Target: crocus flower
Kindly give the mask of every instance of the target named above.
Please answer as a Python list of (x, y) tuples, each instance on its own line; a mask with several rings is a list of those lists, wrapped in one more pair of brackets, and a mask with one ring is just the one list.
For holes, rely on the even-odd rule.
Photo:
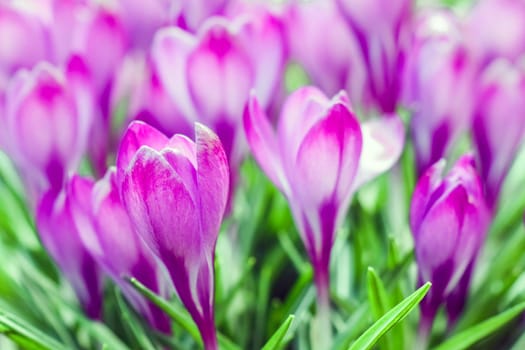
[(5, 98), (5, 113), (1, 116), (5, 130), (4, 147), (13, 160), (26, 184), (31, 199), (37, 200), (40, 195), (49, 190), (60, 191), (67, 174), (76, 168), (84, 152), (91, 119), (88, 94), (73, 67), (66, 73), (46, 63), (38, 64), (32, 71), (19, 71), (9, 84)]
[(413, 111), (411, 126), (416, 155), (418, 174), (422, 174), (431, 165), (446, 155), (451, 146), (461, 133), (467, 129), (472, 112), (473, 92), (473, 78), (474, 64), (465, 46), (459, 26), (458, 20), (449, 12), (435, 10), (425, 14), (419, 19), (414, 36), (413, 48), (408, 58), (404, 86), (405, 99), (407, 104)]
[(29, 69), (38, 62), (46, 58), (48, 54), (48, 49), (45, 38), (46, 34), (43, 25), (31, 14), (14, 7), (13, 4), (0, 3), (0, 36), (2, 40), (0, 47), (0, 90), (4, 89), (7, 83), (9, 76), (21, 68)]
[(326, 309), (329, 307), (329, 269), (330, 255), (336, 233), (344, 218), (353, 194), (362, 184), (391, 167), (400, 155), (404, 140), (404, 130), (400, 119), (396, 115), (385, 116), (383, 120), (375, 120), (361, 125), (352, 112), (346, 95), (343, 91), (330, 100), (317, 88), (305, 87), (293, 93), (284, 104), (277, 128), (277, 133), (273, 131), (269, 121), (253, 94), (245, 110), (244, 124), (248, 142), (256, 159), (269, 178), (287, 197), (298, 229), (314, 269), (314, 277), (317, 290), (319, 307)]
[[(483, 243), (489, 219), (488, 211), (482, 190), (481, 181), (474, 164), (474, 158), (468, 154), (461, 157), (443, 179), (444, 161), (440, 161), (428, 169), (418, 182), (412, 198), (410, 216), (410, 224), (414, 239), (416, 258), (420, 283), (432, 281), (432, 288), (420, 305), (421, 310), (420, 333), (424, 340), (430, 331), (436, 312), (451, 296), (456, 306), (461, 308), (466, 298), (467, 287), (473, 264)], [(460, 296), (456, 295), (459, 287), (464, 294)], [(448, 310), (454, 312), (458, 310)]]
[(256, 88), (262, 106), (267, 107), (270, 103), (280, 79), (285, 58), (281, 24), (277, 18), (267, 13), (258, 12), (239, 17), (231, 22), (223, 18), (216, 18), (208, 20), (195, 36), (176, 27), (162, 29), (156, 35), (152, 51), (153, 61), (158, 70), (159, 77), (167, 92), (188, 120), (201, 122), (211, 127), (219, 136), (229, 159), (233, 177), (245, 151), (242, 129), (242, 113), (251, 88)]
[(401, 90), (401, 72), (403, 68), (408, 43), (407, 36), (410, 30), (412, 19), (412, 0), (335, 0), (358, 42), (362, 59), (366, 67), (366, 78), (363, 104), (365, 108), (378, 110), (383, 113), (395, 113)]
[(69, 182), (67, 188), (67, 196), (71, 203), (72, 213), (80, 238), (88, 252), (92, 255), (99, 265), (115, 282), (121, 289), (130, 302), (148, 321), (151, 325), (161, 332), (171, 333), (170, 319), (157, 307), (144, 299), (124, 278), (129, 277), (134, 277), (151, 290), (165, 298), (169, 297), (168, 285), (164, 281), (164, 275), (153, 254), (134, 230), (127, 213), (121, 202), (116, 182), (116, 175), (115, 168), (110, 168), (104, 177), (96, 183), (92, 180), (75, 175)]
[(341, 90), (348, 90), (352, 97), (361, 90), (364, 79), (364, 69), (361, 58), (355, 54), (358, 50), (356, 39), (349, 29), (334, 2), (321, 0), (305, 3), (294, 1), (288, 6), (286, 14), (286, 29), (291, 59), (301, 64), (306, 71), (313, 84), (320, 87), (322, 91), (329, 95), (335, 94)]
[(48, 252), (54, 260), (72, 286), (87, 315), (92, 318), (100, 318), (102, 309), (102, 274), (93, 257), (85, 247), (73, 220), (71, 202), (67, 197), (64, 190), (57, 194), (51, 191), (44, 195), (38, 205), (36, 212), (36, 223), (41, 241)]
[(466, 40), (472, 53), (477, 59), (480, 69), (485, 68), (493, 59), (503, 58), (516, 62), (525, 52), (525, 3), (520, 0), (483, 0), (477, 2), (471, 11), (469, 11), (465, 19), (465, 26)]
[(519, 148), (522, 143), (525, 130), (525, 101), (523, 97), (525, 93), (525, 70), (521, 67), (514, 66), (507, 61), (499, 60), (491, 64), (484, 73), (480, 80), (478, 102), (473, 118), (473, 137), (479, 162), (480, 171), (486, 191), (487, 200), (492, 210), (496, 207), (501, 187)]
[(121, 143), (117, 158), (117, 171), (121, 195), (136, 231), (153, 251), (166, 265), (178, 295), (198, 326), (206, 349), (218, 349), (214, 321), (214, 256), (215, 246), (228, 195), (229, 178), (227, 158), (218, 137), (206, 127), (197, 123), (195, 127), (195, 142), (178, 133), (169, 139), (158, 131), (144, 123), (136, 121), (131, 123)]

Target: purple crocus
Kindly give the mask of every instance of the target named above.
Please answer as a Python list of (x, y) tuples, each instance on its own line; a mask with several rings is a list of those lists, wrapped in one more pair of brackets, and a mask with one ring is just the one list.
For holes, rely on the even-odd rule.
[(3, 143), (6, 151), (13, 160), (26, 184), (30, 199), (35, 203), (40, 195), (49, 190), (60, 191), (67, 174), (76, 168), (84, 152), (91, 119), (88, 89), (73, 69), (66, 73), (46, 63), (38, 64), (32, 71), (20, 70), (11, 81), (5, 94), (5, 113), (1, 116), (5, 130)]
[(365, 108), (377, 110), (381, 113), (394, 113), (401, 93), (401, 72), (403, 68), (408, 42), (413, 13), (411, 0), (335, 0), (357, 40), (361, 55), (366, 68), (366, 77), (363, 102)]
[(318, 298), (319, 312), (326, 312), (329, 308), (329, 271), (330, 255), (336, 232), (340, 227), (350, 203), (353, 194), (359, 186), (391, 167), (400, 155), (404, 141), (404, 128), (399, 118), (394, 115), (386, 116), (381, 120), (374, 120), (361, 125), (351, 110), (346, 94), (343, 91), (330, 100), (318, 88), (304, 87), (293, 93), (287, 100), (281, 113), (276, 132), (274, 132), (269, 121), (253, 94), (245, 110), (244, 124), (248, 142), (256, 159), (269, 178), (283, 193), (288, 199), (298, 229), (314, 269), (314, 277)]
[(214, 18), (207, 21), (195, 36), (176, 27), (165, 28), (157, 32), (152, 49), (152, 57), (161, 82), (184, 116), (192, 122), (199, 121), (211, 127), (219, 136), (230, 162), (233, 188), (237, 168), (246, 151), (242, 130), (242, 113), (251, 88), (256, 88), (262, 107), (267, 108), (276, 92), (284, 65), (284, 48), (281, 22), (274, 16), (268, 13), (258, 11), (241, 16), (232, 21), (221, 18)]
[(478, 101), (473, 118), (473, 138), (476, 148), (481, 176), (484, 184), (488, 203), (491, 209), (495, 210), (504, 180), (523, 141), (525, 130), (525, 79), (525, 70), (506, 61), (500, 60), (491, 64), (486, 70), (480, 79)]
[(93, 257), (85, 247), (80, 237), (73, 218), (71, 202), (67, 197), (64, 190), (57, 194), (52, 191), (45, 194), (39, 202), (36, 212), (36, 223), (41, 241), (48, 252), (54, 260), (72, 286), (87, 315), (92, 318), (100, 318), (102, 309), (102, 274)]
[(416, 155), (417, 168), (420, 175), (431, 165), (446, 155), (451, 146), (461, 133), (467, 129), (472, 112), (473, 92), (473, 79), (474, 65), (465, 45), (459, 26), (458, 20), (450, 12), (433, 10), (423, 14), (417, 23), (412, 50), (408, 58), (405, 74), (404, 91), (406, 103), (413, 111), (411, 126)]
[(166, 265), (178, 295), (198, 326), (206, 349), (217, 349), (217, 341), (214, 323), (214, 258), (215, 246), (229, 191), (229, 172), (227, 158), (217, 135), (201, 124), (195, 124), (195, 142), (178, 133), (169, 139), (158, 131), (142, 122), (135, 121), (131, 123), (121, 143), (117, 158), (117, 171), (122, 199), (137, 232), (151, 249)]
[(154, 327), (161, 332), (168, 333), (172, 332), (169, 318), (159, 308), (147, 301), (126, 281), (124, 277), (134, 277), (151, 290), (165, 298), (169, 298), (169, 288), (164, 275), (153, 254), (134, 230), (128, 215), (121, 202), (116, 182), (116, 173), (115, 168), (110, 168), (104, 177), (96, 183), (92, 180), (75, 175), (69, 182), (67, 188), (67, 196), (71, 203), (72, 212), (79, 235), (85, 247), (101, 267), (116, 283), (130, 302), (148, 321)]
[(210, 17), (220, 15), (224, 15), (226, 9), (230, 1), (231, 0), (200, 0), (184, 1), (178, 0), (180, 1), (173, 1), (172, 10), (177, 26), (186, 30), (194, 32), (198, 31), (205, 21)]
[(360, 92), (365, 78), (363, 73), (365, 69), (359, 55), (354, 54), (358, 51), (356, 39), (333, 1), (320, 0), (306, 3), (294, 1), (287, 7), (285, 19), (287, 36), (291, 59), (298, 62), (303, 66), (312, 82), (328, 95), (332, 95), (342, 90), (348, 90), (353, 97), (360, 98), (355, 94)]
[(31, 14), (17, 9), (12, 4), (0, 3), (0, 36), (2, 39), (2, 45), (0, 45), (0, 91), (4, 89), (10, 76), (20, 68), (30, 68), (38, 62), (46, 58), (48, 53), (48, 49), (45, 38), (46, 36), (44, 28), (37, 18)]
[(477, 2), (470, 12), (469, 11), (465, 19), (465, 24), (466, 42), (468, 43), (469, 49), (475, 57), (481, 69), (487, 66), (493, 59), (504, 58), (514, 62), (518, 62), (525, 52), (525, 3), (520, 0), (483, 0)]
[(440, 161), (428, 169), (418, 182), (412, 198), (410, 216), (410, 226), (414, 236), (415, 254), (418, 268), (419, 284), (431, 280), (433, 287), (420, 305), (421, 309), (420, 331), (421, 341), (425, 341), (432, 327), (433, 320), (440, 306), (450, 301), (456, 308), (448, 308), (449, 317), (453, 322), (462, 310), (467, 294), (471, 275), (476, 258), (483, 244), (489, 220), (489, 214), (483, 194), (480, 178), (475, 167), (474, 158), (468, 154), (461, 157), (443, 179), (444, 161)]

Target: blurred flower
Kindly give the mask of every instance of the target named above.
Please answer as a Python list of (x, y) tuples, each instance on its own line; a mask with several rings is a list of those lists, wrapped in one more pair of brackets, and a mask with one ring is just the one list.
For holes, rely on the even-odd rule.
[(358, 98), (357, 94), (361, 91), (364, 80), (364, 72), (365, 68), (359, 56), (355, 54), (359, 50), (355, 39), (333, 1), (325, 1), (321, 0), (307, 3), (295, 1), (288, 6), (286, 17), (286, 26), (291, 59), (300, 63), (305, 69), (314, 85), (319, 86), (326, 94), (331, 95), (335, 94), (341, 90), (348, 90), (352, 96)]
[(71, 284), (87, 315), (92, 318), (100, 318), (102, 310), (102, 275), (97, 264), (82, 242), (73, 220), (71, 202), (66, 196), (65, 191), (61, 191), (58, 195), (53, 192), (49, 192), (44, 195), (38, 205), (36, 213), (36, 223), (41, 240), (46, 249)]
[(501, 187), (519, 148), (522, 144), (525, 130), (525, 69), (515, 66), (505, 60), (499, 60), (491, 64), (481, 76), (479, 84), (479, 93), (473, 119), (473, 137), (479, 162), (480, 172), (485, 188), (488, 203), (492, 210), (496, 208)]
[(125, 126), (131, 119), (141, 120), (154, 127), (166, 135), (171, 135), (178, 133), (187, 135), (191, 134), (193, 128), (189, 120), (180, 112), (178, 107), (166, 90), (163, 83), (161, 82), (156, 68), (151, 59), (147, 58), (140, 54), (128, 56), (117, 72), (110, 99), (110, 104), (113, 110), (119, 112), (125, 110), (126, 117), (124, 121)]
[(488, 65), (493, 60), (499, 58), (504, 58), (509, 60), (515, 62), (525, 53), (525, 3), (521, 0), (483, 0), (476, 2), (476, 4), (466, 17), (465, 22), (466, 41), (472, 53), (476, 58), (481, 69)]
[(0, 92), (6, 87), (9, 77), (21, 68), (30, 68), (38, 62), (47, 58), (49, 48), (46, 45), (46, 36), (44, 28), (37, 18), (28, 13), (22, 11), (7, 3), (0, 3), (0, 37), (2, 41), (0, 45)]
[(70, 181), (67, 188), (67, 195), (71, 205), (73, 217), (81, 240), (87, 250), (97, 262), (122, 290), (124, 294), (135, 308), (146, 318), (151, 325), (161, 332), (170, 333), (171, 329), (170, 319), (158, 307), (145, 300), (123, 277), (134, 277), (151, 290), (165, 298), (169, 297), (169, 287), (163, 280), (162, 270), (158, 265), (153, 254), (134, 230), (127, 213), (121, 202), (116, 183), (115, 168), (110, 168), (104, 177), (96, 183), (92, 180), (75, 175)]
[(412, 134), (415, 148), (418, 174), (422, 175), (428, 167), (446, 155), (450, 147), (462, 132), (468, 127), (472, 113), (473, 95), (473, 62), (466, 49), (457, 19), (449, 12), (433, 10), (423, 14), (417, 23), (412, 50), (408, 57), (405, 74), (404, 92), (406, 104), (413, 110), (413, 117), (411, 121)]
[(65, 73), (46, 63), (38, 64), (32, 71), (20, 70), (9, 84), (5, 98), (5, 112), (1, 116), (4, 130), (3, 141), (5, 150), (13, 160), (27, 186), (27, 191), (33, 202), (42, 194), (49, 190), (59, 192), (69, 171), (76, 169), (85, 150), (87, 135), (91, 121), (88, 88), (74, 67)]
[(256, 159), (269, 178), (288, 198), (296, 224), (313, 266), (319, 302), (322, 307), (328, 307), (329, 270), (330, 254), (335, 238), (335, 233), (340, 226), (348, 208), (353, 194), (361, 185), (391, 167), (400, 155), (404, 141), (404, 130), (401, 120), (395, 115), (385, 116), (383, 120), (376, 120), (360, 125), (350, 108), (346, 94), (342, 92), (330, 100), (320, 91), (312, 87), (304, 87), (293, 93), (285, 103), (278, 123), (277, 132), (274, 132), (256, 97), (252, 96), (245, 110), (244, 124), (248, 142)]
[[(413, 195), (411, 204), (410, 223), (415, 243), (415, 254), (418, 267), (419, 283), (432, 281), (432, 288), (420, 305), (421, 309), (420, 331), (425, 339), (430, 331), (435, 315), (440, 306), (446, 302), (449, 297), (453, 297), (455, 304), (460, 310), (449, 309), (449, 315), (455, 319), (463, 307), (467, 294), (472, 266), (483, 244), (489, 220), (489, 214), (482, 191), (481, 182), (476, 170), (473, 157), (467, 154), (460, 159), (443, 179), (444, 161), (440, 161), (428, 169), (418, 182)], [(460, 287), (463, 295), (454, 295)]]
[(236, 171), (245, 152), (242, 128), (242, 113), (251, 88), (255, 87), (263, 107), (267, 107), (271, 102), (282, 74), (285, 58), (281, 24), (278, 19), (267, 13), (258, 12), (239, 17), (234, 21), (230, 22), (223, 18), (214, 18), (206, 22), (196, 36), (174, 27), (163, 29), (158, 32), (152, 50), (153, 63), (158, 70), (159, 79), (184, 116), (191, 121), (198, 121), (210, 126), (219, 135), (229, 160), (234, 188)]
[(395, 113), (401, 90), (401, 76), (406, 54), (412, 18), (412, 0), (392, 0), (388, 1), (376, 0), (335, 0), (358, 42), (362, 58), (366, 67), (366, 84), (362, 104), (369, 109), (376, 109), (381, 113)]
[(212, 131), (200, 124), (195, 125), (195, 142), (182, 135), (178, 134), (169, 139), (155, 129), (141, 122), (132, 122), (122, 140), (117, 159), (117, 173), (123, 202), (138, 233), (158, 257), (165, 263), (180, 298), (198, 326), (206, 349), (218, 349), (214, 321), (214, 258), (215, 246), (228, 195), (229, 179), (227, 159), (219, 139)]
[(208, 18), (217, 15), (223, 15), (230, 0), (193, 0), (189, 1), (181, 0), (175, 0), (173, 3), (173, 10), (176, 24), (181, 28), (193, 32), (199, 31), (199, 29)]

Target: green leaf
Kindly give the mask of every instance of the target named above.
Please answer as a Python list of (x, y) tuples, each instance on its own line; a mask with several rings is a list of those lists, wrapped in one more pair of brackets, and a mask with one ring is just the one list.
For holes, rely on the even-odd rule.
[(522, 313), (525, 309), (525, 301), (487, 320), (476, 325), (453, 336), (438, 346), (433, 350), (457, 350), (466, 349), (477, 342), (490, 335), (510, 321)]
[(281, 344), (289, 329), (289, 328), (293, 321), (295, 316), (293, 315), (289, 315), (285, 321), (282, 324), (270, 338), (262, 348), (262, 350), (275, 350), (279, 349)]
[(383, 283), (373, 268), (369, 266), (367, 275), (368, 283), (368, 298), (371, 306), (371, 310), (373, 315), (376, 320), (382, 316), (388, 311), (390, 307), (390, 303), (388, 295), (386, 291)]
[(128, 279), (132, 286), (140, 293), (156, 305), (162, 310), (174, 321), (187, 331), (196, 342), (202, 346), (202, 340), (199, 331), (197, 327), (185, 309), (169, 302), (160, 297), (145, 286), (133, 277)]
[(44, 350), (66, 350), (65, 346), (17, 317), (3, 310), (0, 310), (0, 333), (4, 334), (24, 349), (33, 350), (33, 349)]
[(358, 338), (349, 348), (349, 350), (364, 350), (371, 349), (383, 335), (391, 329), (395, 325), (404, 319), (419, 303), (427, 293), (431, 286), (430, 282), (427, 283), (397, 305), (383, 316)]

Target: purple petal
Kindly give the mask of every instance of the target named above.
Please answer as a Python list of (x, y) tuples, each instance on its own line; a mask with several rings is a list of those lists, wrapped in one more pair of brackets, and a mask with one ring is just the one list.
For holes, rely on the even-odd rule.
[(196, 123), (195, 128), (197, 156), (197, 182), (200, 195), (200, 208), (202, 227), (203, 243), (209, 245), (209, 248), (214, 247), (226, 206), (229, 190), (229, 172), (228, 161), (219, 139), (213, 132), (202, 124)]
[(321, 119), (330, 102), (328, 98), (316, 87), (302, 87), (290, 95), (283, 106), (278, 125), (278, 136), (280, 144), (280, 148), (286, 162), (294, 160), (301, 142), (311, 127)]
[(405, 131), (403, 123), (397, 115), (388, 115), (380, 119), (363, 123), (361, 127), (363, 138), (363, 145), (361, 159), (359, 165), (359, 169), (354, 182), (354, 189), (358, 188), (362, 185), (390, 168), (400, 157), (404, 144)]
[(194, 37), (179, 28), (173, 27), (163, 29), (159, 30), (155, 36), (152, 48), (152, 60), (158, 73), (161, 81), (172, 100), (176, 102), (182, 114), (190, 120), (196, 120), (198, 116), (194, 108), (187, 83), (186, 77), (187, 71), (187, 60), (190, 53), (196, 45), (196, 41)]
[(336, 103), (326, 112), (327, 116), (312, 127), (305, 137), (297, 153), (296, 166), (293, 176), (292, 186), (294, 191), (294, 195), (302, 201), (306, 207), (316, 207), (328, 201), (333, 200), (337, 203), (345, 202), (351, 194), (351, 188), (359, 163), (362, 145), (362, 136), (359, 123), (345, 104)]
[(410, 211), (410, 224), (412, 232), (416, 235), (419, 230), (419, 228), (424, 216), (427, 212), (429, 208), (430, 197), (435, 194), (435, 190), (441, 184), (444, 169), (446, 164), (444, 158), (429, 168), (419, 180), (413, 193)]
[(149, 147), (141, 147), (136, 154), (127, 170), (123, 173), (121, 191), (123, 202), (137, 231), (153, 251), (162, 258), (173, 256), (181, 259), (189, 255), (199, 254), (201, 246), (200, 228), (196, 203), (194, 203), (183, 181), (170, 164), (161, 154)]
[(139, 148), (143, 146), (148, 146), (157, 151), (165, 147), (169, 141), (167, 137), (156, 129), (145, 123), (138, 121), (133, 121), (128, 127), (122, 139), (120, 144), (116, 162), (117, 168), (119, 172), (124, 171), (128, 167)]
[(279, 152), (277, 139), (275, 133), (270, 124), (264, 112), (261, 108), (255, 95), (252, 94), (245, 109), (244, 116), (244, 127), (247, 139), (253, 154), (260, 166), (273, 183), (288, 196), (290, 192), (288, 181), (285, 176), (281, 158)]

